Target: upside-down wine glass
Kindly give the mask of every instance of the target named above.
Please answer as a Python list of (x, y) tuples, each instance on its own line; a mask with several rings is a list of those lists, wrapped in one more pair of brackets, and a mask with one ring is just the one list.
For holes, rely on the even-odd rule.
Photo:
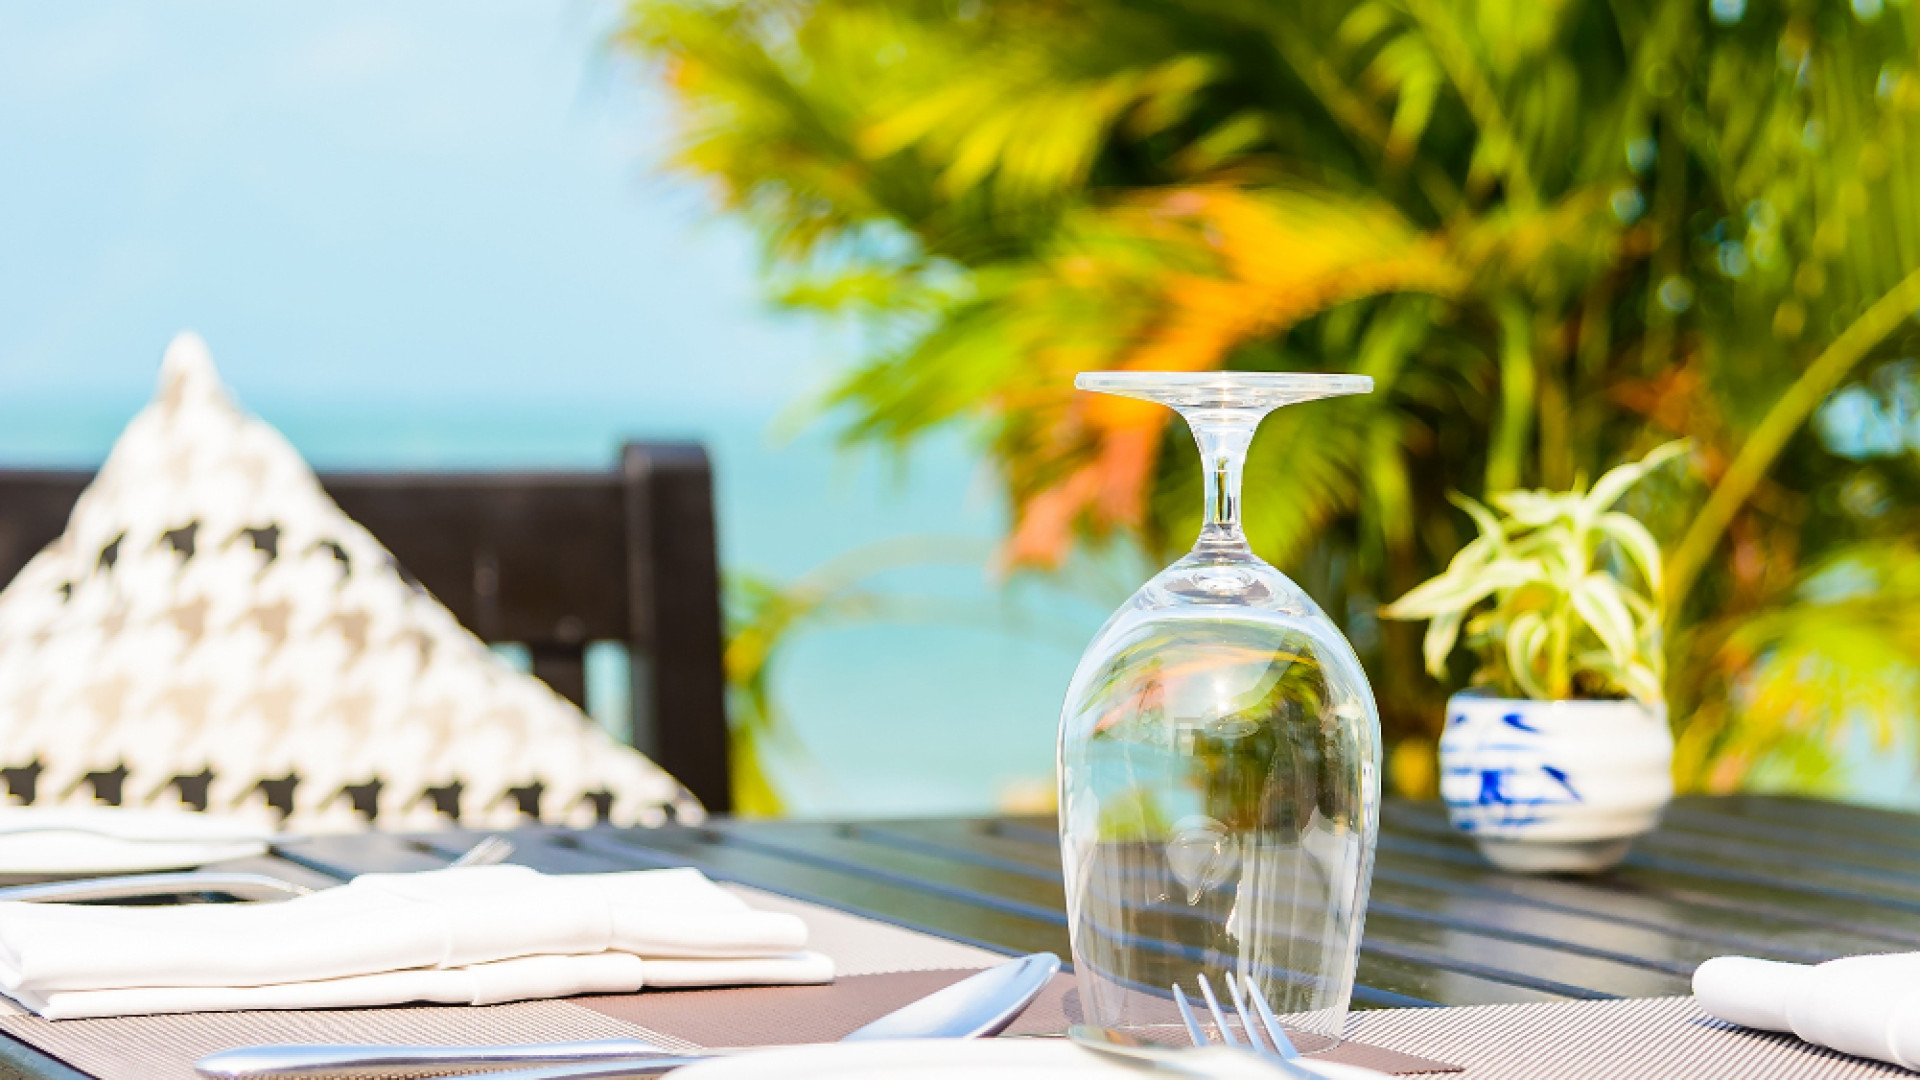
[(1205, 521), (1192, 551), (1149, 581), (1108, 620), (1080, 660), (1063, 709), (1059, 751), (1062, 845), (1073, 956), (1087, 1022), (1156, 1042), (1186, 1041), (1169, 992), (1176, 983), (1192, 996), (1198, 974), (1220, 989), (1227, 973), (1258, 986), (1307, 1054), (1343, 1039), (1371, 874), (1379, 804), (1379, 726), (1375, 702), (1355, 653), (1333, 623), (1295, 583), (1252, 553), (1240, 525), (1240, 489), (1245, 455), (1262, 418), (1275, 408), (1327, 397), (1371, 392), (1369, 377), (1318, 374), (1101, 372), (1080, 374), (1077, 388), (1157, 402), (1180, 411), (1198, 444), (1205, 471)]

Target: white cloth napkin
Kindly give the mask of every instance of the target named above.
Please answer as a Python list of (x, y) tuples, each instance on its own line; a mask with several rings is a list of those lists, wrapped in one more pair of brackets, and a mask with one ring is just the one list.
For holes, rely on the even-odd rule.
[[(893, 1080), (910, 1076), (917, 1080), (976, 1080), (986, 1075), (998, 1080), (1138, 1080), (1149, 1073), (1141, 1065), (1057, 1039), (985, 1039), (959, 1040), (861, 1041), (781, 1048), (713, 1058), (675, 1071), (673, 1080)], [(1249, 1054), (1208, 1060), (1204, 1074), (1212, 1080), (1272, 1080), (1277, 1070), (1259, 1058)], [(1384, 1080), (1386, 1073), (1304, 1057), (1296, 1062), (1327, 1080)], [(1204, 1075), (1197, 1067), (1190, 1075)]]
[(755, 911), (693, 869), (553, 877), (519, 866), (492, 866), (413, 873), (361, 875), (348, 884), (285, 902), (151, 907), (0, 903), (0, 990), (47, 1018), (258, 1008), (309, 1008), (422, 1000), (477, 1003), (660, 986), (810, 983), (832, 980), (830, 960), (805, 950), (807, 927), (792, 914)]
[(1722, 1020), (1752, 1028), (1794, 1033), (1804, 1040), (1844, 1052), (1920, 1070), (1920, 952), (1850, 957), (1810, 966), (1742, 957), (1722, 957), (1708, 960), (1697, 968), (1693, 978), (1694, 995), (1704, 1011)]
[(274, 827), (264, 820), (182, 811), (107, 807), (79, 808), (0, 806), (0, 874), (74, 874), (171, 870), (263, 854), (274, 835)]

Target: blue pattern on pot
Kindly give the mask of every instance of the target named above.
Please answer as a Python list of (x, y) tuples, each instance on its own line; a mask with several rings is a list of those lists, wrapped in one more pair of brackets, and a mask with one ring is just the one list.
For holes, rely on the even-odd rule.
[(1448, 721), (1440, 743), (1441, 793), (1455, 827), (1477, 839), (1562, 844), (1629, 839), (1651, 830), (1672, 794), (1671, 773), (1672, 742), (1663, 707), (1649, 707), (1633, 701), (1537, 701), (1502, 699), (1471, 692), (1456, 695), (1448, 702)]

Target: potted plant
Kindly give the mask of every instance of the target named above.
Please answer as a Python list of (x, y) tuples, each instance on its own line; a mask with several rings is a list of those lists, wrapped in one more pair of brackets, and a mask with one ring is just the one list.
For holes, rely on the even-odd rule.
[(1439, 679), (1456, 644), (1464, 644), (1480, 661), (1470, 688), (1450, 698), (1439, 748), (1441, 793), (1455, 827), (1471, 836), (1487, 859), (1506, 870), (1595, 872), (1623, 859), (1634, 838), (1652, 829), (1671, 796), (1672, 741), (1663, 695), (1661, 550), (1642, 523), (1611, 506), (1653, 468), (1686, 450), (1674, 442), (1607, 473), (1586, 492), (1509, 491), (1490, 496), (1494, 510), (1460, 495), (1453, 500), (1474, 519), (1480, 534), (1460, 550), (1444, 572), (1382, 610), (1390, 618), (1429, 620), (1423, 652), (1428, 670)]

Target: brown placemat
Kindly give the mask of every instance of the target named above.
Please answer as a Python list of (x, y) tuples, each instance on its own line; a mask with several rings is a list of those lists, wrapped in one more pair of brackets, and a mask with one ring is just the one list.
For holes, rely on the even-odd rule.
[(0, 1015), (0, 1030), (101, 1080), (200, 1080), (191, 1063), (208, 1054), (241, 1046), (275, 1043), (391, 1043), (445, 1045), (584, 1040), (645, 1037), (631, 1025), (562, 1000), (483, 1006), (406, 1006), (370, 1009), (234, 1012), (48, 1021), (29, 1014)]
[[(903, 1005), (941, 989), (973, 973), (969, 970), (930, 970), (847, 976), (825, 986), (697, 990), (580, 997), (572, 1000), (580, 1006), (650, 1031), (706, 1047), (736, 1047), (831, 1042)], [(1060, 973), (1007, 1031), (1008, 1035), (1058, 1035), (1084, 1019), (1073, 975)], [(1315, 1055), (1320, 1059), (1397, 1074), (1458, 1072), (1457, 1067), (1435, 1059), (1350, 1041)], [(1317, 1050), (1307, 1035), (1300, 1038), (1300, 1048), (1307, 1053)]]

